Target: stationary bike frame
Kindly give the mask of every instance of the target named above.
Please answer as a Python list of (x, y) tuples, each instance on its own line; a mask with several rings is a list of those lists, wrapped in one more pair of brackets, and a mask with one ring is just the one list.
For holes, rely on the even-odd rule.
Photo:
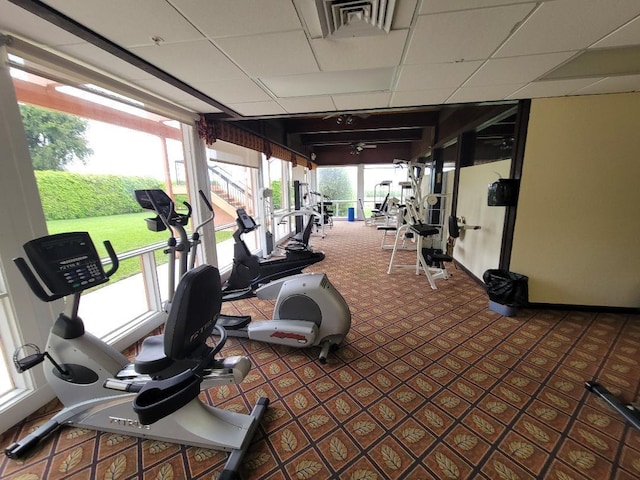
[[(77, 291), (67, 298), (65, 309), (57, 319), (50, 331), (45, 355), (36, 361), (22, 362), (28, 369), (43, 361), (45, 356), (51, 360), (53, 366), (44, 366), (45, 378), (64, 406), (52, 419), (21, 440), (7, 447), (5, 454), (11, 458), (20, 458), (61, 425), (68, 425), (199, 447), (232, 452), (221, 478), (236, 478), (237, 470), (260, 420), (268, 405), (268, 399), (260, 398), (250, 415), (227, 411), (204, 404), (196, 397), (171, 414), (149, 425), (140, 422), (133, 408), (133, 401), (137, 392), (153, 379), (147, 375), (137, 374), (125, 356), (95, 336), (85, 331), (82, 321), (77, 315), (82, 291)], [(203, 371), (201, 389), (241, 382), (251, 369), (251, 362), (245, 357), (229, 357), (213, 363)], [(46, 293), (23, 257), (14, 261), (35, 295), (44, 301), (52, 301), (64, 296)], [(105, 242), (113, 267), (103, 275), (110, 276), (118, 269), (118, 259), (109, 242)]]

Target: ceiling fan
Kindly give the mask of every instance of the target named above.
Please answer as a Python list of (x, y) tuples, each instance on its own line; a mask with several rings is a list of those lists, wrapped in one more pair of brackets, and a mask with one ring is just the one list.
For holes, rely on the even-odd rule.
[(345, 114), (333, 113), (335, 114), (330, 114), (323, 117), (322, 120), (326, 120), (332, 118), (336, 118), (336, 125), (351, 125), (355, 122), (358, 117), (364, 119), (369, 117), (370, 115), (365, 113), (359, 114)]
[(357, 142), (359, 143), (355, 143), (351, 144), (351, 152), (349, 152), (353, 155), (358, 155), (363, 151), (361, 150), (368, 149), (377, 148), (377, 145), (373, 144), (367, 144), (363, 142)]

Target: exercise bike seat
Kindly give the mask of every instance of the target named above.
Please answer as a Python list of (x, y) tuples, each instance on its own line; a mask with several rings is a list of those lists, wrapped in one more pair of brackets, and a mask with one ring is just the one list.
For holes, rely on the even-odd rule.
[(136, 357), (134, 365), (135, 372), (139, 374), (152, 374), (165, 369), (170, 366), (172, 362), (171, 358), (167, 357), (164, 352), (164, 335), (155, 335), (146, 338), (143, 340), (140, 351)]
[(139, 374), (146, 374), (157, 379), (170, 377), (195, 367), (208, 355), (210, 348), (206, 345), (206, 341), (213, 331), (222, 305), (221, 281), (217, 268), (209, 265), (202, 265), (185, 273), (177, 287), (166, 321), (164, 334), (147, 337), (142, 343), (140, 351), (134, 361), (134, 369)]

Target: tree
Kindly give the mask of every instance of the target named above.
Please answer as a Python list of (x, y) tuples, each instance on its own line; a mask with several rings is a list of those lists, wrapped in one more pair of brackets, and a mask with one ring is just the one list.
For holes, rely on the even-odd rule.
[(88, 146), (88, 142), (84, 136), (88, 125), (87, 121), (77, 117), (63, 113), (44, 109), (29, 105), (20, 104), (21, 113), (33, 166), (35, 170), (64, 170), (67, 164), (77, 158), (85, 163), (87, 157), (94, 153)]
[(353, 186), (346, 168), (322, 168), (318, 170), (318, 190), (327, 197), (333, 200), (352, 200), (354, 197), (353, 190)]
[(281, 180), (273, 180), (270, 187), (272, 191), (272, 205), (274, 210), (278, 210), (278, 209), (282, 208), (282, 189)]

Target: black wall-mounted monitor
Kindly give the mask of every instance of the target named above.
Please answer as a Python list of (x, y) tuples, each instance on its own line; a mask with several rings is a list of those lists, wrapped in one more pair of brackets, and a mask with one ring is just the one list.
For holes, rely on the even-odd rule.
[(519, 181), (515, 179), (499, 179), (499, 180), (489, 185), (488, 190), (488, 200), (487, 202), (488, 206), (515, 206), (517, 202), (519, 185)]

